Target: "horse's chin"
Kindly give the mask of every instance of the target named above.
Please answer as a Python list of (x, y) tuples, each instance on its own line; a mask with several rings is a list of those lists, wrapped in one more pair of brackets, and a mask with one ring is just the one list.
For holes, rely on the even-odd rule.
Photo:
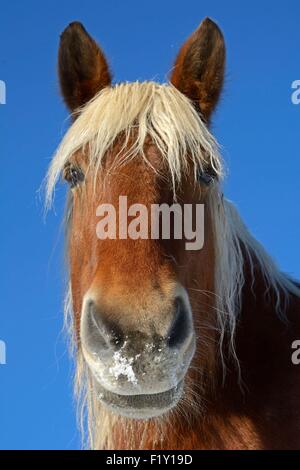
[(114, 413), (128, 418), (145, 420), (146, 419), (155, 418), (167, 413), (178, 404), (183, 392), (183, 380), (174, 387), (161, 393), (155, 393), (132, 395), (122, 395), (106, 390), (98, 381), (96, 384), (96, 392), (98, 398), (104, 406)]

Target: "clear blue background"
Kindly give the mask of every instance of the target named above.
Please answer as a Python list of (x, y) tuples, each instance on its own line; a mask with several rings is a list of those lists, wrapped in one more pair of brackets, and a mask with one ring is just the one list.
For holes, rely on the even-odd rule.
[(226, 188), (227, 195), (236, 202), (249, 227), (279, 263), (283, 270), (300, 277), (299, 254), (300, 224), (299, 219), (300, 175), (299, 137), (300, 107), (291, 103), (291, 82), (300, 78), (299, 29), (300, 2), (200, 0), (101, 1), (79, 0), (42, 2), (38, 1), (9, 1), (1, 2), (0, 29), (0, 78), (7, 83), (7, 104), (0, 107), (0, 136), (1, 168), (0, 172), (1, 256), (0, 338), (7, 342), (7, 365), (0, 367), (0, 448), (55, 448), (66, 449), (79, 448), (80, 441), (76, 426), (71, 380), (72, 370), (62, 333), (62, 307), (64, 271), (60, 228), (65, 188), (58, 190), (54, 211), (43, 222), (43, 201), (38, 192), (52, 154), (67, 127), (66, 112), (59, 96), (56, 78), (56, 59), (59, 34), (71, 20), (80, 20), (102, 45), (109, 59), (117, 81), (154, 79), (164, 81), (180, 45), (206, 15), (215, 18), (224, 31), (228, 53), (227, 79), (224, 94), (214, 121), (213, 129), (222, 146), (230, 172)]

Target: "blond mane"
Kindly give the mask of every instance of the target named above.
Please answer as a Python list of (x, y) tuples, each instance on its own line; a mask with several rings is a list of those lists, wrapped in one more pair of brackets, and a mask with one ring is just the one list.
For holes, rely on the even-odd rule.
[[(77, 112), (77, 118), (64, 137), (53, 159), (48, 172), (46, 194), (47, 206), (51, 205), (52, 198), (56, 183), (65, 165), (73, 154), (80, 149), (86, 150), (89, 157), (90, 164), (95, 166), (95, 174), (99, 168), (107, 151), (113, 144), (122, 132), (124, 136), (124, 142), (120, 153), (126, 153), (123, 157), (123, 163), (139, 154), (147, 161), (144, 151), (145, 140), (148, 135), (159, 149), (170, 170), (174, 190), (187, 170), (190, 162), (194, 163), (195, 175), (198, 168), (209, 163), (218, 176), (222, 176), (222, 164), (218, 151), (217, 143), (188, 99), (171, 85), (148, 82), (136, 83), (124, 83), (104, 89), (98, 94), (84, 107)], [(133, 130), (136, 130), (134, 142), (128, 147), (128, 142)]]

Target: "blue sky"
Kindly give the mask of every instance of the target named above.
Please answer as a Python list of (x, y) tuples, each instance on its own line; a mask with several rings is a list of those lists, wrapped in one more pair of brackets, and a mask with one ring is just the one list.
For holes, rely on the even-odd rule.
[(280, 2), (255, 0), (242, 2), (230, 1), (167, 0), (135, 1), (67, 0), (43, 2), (27, 1), (2, 2), (0, 24), (0, 79), (5, 81), (7, 88), (7, 104), (0, 106), (0, 135), (1, 169), (0, 174), (1, 254), (0, 338), (7, 344), (7, 364), (0, 367), (0, 449), (71, 449), (79, 447), (71, 382), (72, 371), (62, 331), (62, 308), (64, 269), (61, 225), (65, 188), (61, 187), (57, 193), (54, 211), (43, 221), (43, 199), (38, 192), (52, 154), (67, 127), (66, 112), (59, 96), (56, 75), (56, 59), (59, 34), (71, 20), (80, 20), (101, 44), (110, 62), (116, 81), (153, 79), (164, 81), (181, 44), (206, 15), (215, 19), (223, 30), (227, 44), (228, 58), (226, 83), (223, 97), (213, 123), (213, 130), (221, 144), (229, 171), (226, 193), (237, 205), (251, 230), (275, 258), (283, 270), (300, 278), (299, 250), (300, 228), (299, 210), (300, 184), (299, 126), (300, 122), (300, 107), (291, 103), (291, 83), (300, 78), (299, 46), (300, 40), (300, 5), (298, 1)]

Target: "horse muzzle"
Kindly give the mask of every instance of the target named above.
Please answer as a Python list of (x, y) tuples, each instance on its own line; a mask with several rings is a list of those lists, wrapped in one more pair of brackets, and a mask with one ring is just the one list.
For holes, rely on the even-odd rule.
[(164, 414), (176, 406), (183, 393), (184, 378), (187, 372), (195, 351), (195, 336), (190, 305), (186, 291), (182, 287), (176, 290), (176, 294), (173, 304), (174, 311), (167, 317), (171, 319), (166, 335), (157, 334), (154, 323), (147, 329), (138, 326), (134, 329), (126, 330), (119, 325), (105, 319), (94, 300), (85, 298), (81, 321), (81, 342), (83, 355), (92, 375), (94, 392), (99, 400), (112, 411), (118, 414), (137, 419), (146, 419)]

